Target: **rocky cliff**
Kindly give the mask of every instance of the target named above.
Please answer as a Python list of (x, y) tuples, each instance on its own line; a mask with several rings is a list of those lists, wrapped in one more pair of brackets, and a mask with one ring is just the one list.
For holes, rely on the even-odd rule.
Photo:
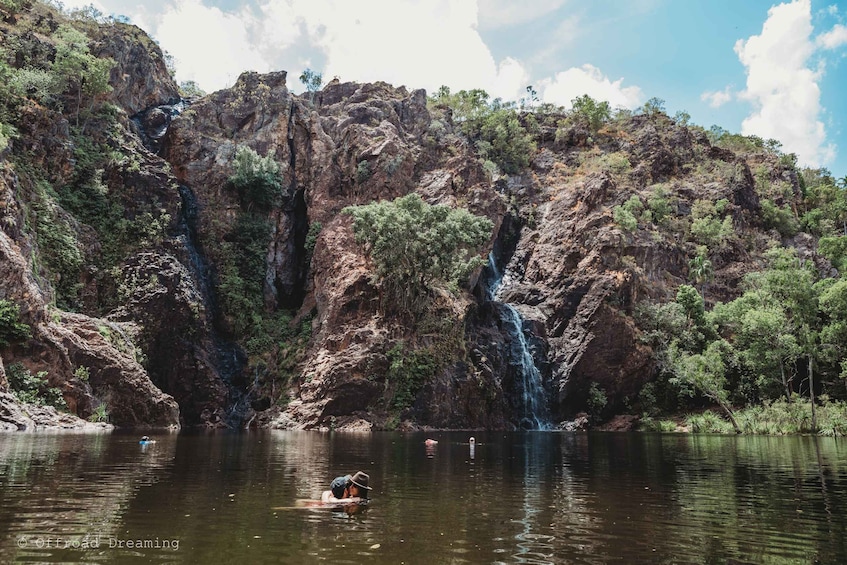
[[(33, 336), (0, 350), (3, 365), (21, 364), (33, 374), (46, 370), (50, 384), (60, 389), (70, 411), (86, 419), (103, 403), (114, 425), (382, 429), (410, 427), (513, 429), (521, 425), (527, 350), (539, 372), (551, 427), (584, 412), (592, 389), (603, 391), (607, 414), (624, 410), (654, 373), (654, 353), (642, 340), (635, 314), (639, 302), (672, 298), (679, 284), (693, 281), (692, 258), (706, 253), (715, 273), (701, 287), (709, 301), (734, 297), (744, 274), (760, 265), (762, 253), (771, 242), (795, 244), (811, 256), (814, 246), (786, 240), (764, 220), (752, 168), (788, 188), (783, 207), (801, 190), (794, 166), (765, 151), (733, 151), (713, 145), (704, 131), (657, 112), (623, 114), (598, 129), (551, 109), (515, 113), (534, 140), (528, 166), (511, 175), (500, 175), (479, 158), (478, 147), (447, 108), (428, 103), (426, 92), (383, 84), (329, 83), (319, 92), (292, 95), (285, 72), (243, 74), (233, 86), (185, 104), (168, 74), (157, 46), (132, 25), (84, 23), (92, 55), (111, 58), (110, 91), (95, 99), (83, 124), (65, 108), (18, 94), (14, 124), (18, 134), (0, 155), (0, 297), (17, 305)], [(428, 314), (415, 318), (387, 315), (371, 259), (356, 242), (346, 207), (396, 198), (413, 192), (429, 203), (461, 207), (493, 221), (491, 241), (475, 252), (492, 260), (454, 291), (438, 291)], [(1, 28), (5, 38), (49, 59), (55, 51), (51, 37), (62, 17), (38, 4)], [(239, 153), (246, 150), (275, 171), (273, 199), (259, 201), (234, 184)], [(699, 228), (705, 222), (730, 228), (720, 237)], [(517, 327), (505, 313), (510, 308), (521, 314)], [(22, 32), (24, 20), (37, 32)]]

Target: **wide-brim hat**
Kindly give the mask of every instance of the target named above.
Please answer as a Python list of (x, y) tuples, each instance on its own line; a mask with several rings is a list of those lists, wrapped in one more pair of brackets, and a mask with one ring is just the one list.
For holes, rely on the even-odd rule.
[(363, 488), (368, 490), (372, 490), (372, 487), (368, 486), (369, 482), (369, 475), (363, 472), (359, 471), (351, 478), (351, 483), (358, 487)]

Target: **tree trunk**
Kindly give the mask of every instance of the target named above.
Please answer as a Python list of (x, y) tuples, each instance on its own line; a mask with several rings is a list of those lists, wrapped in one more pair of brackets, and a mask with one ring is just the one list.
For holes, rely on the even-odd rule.
[(814, 389), (813, 366), (813, 358), (810, 354), (808, 361), (809, 382), (810, 390), (811, 409), (812, 427), (812, 432), (817, 433), (817, 423), (816, 416), (815, 395)]
[(723, 409), (730, 421), (733, 427), (736, 434), (741, 434), (742, 432), (736, 420), (732, 411), (729, 406), (725, 403), (719, 401), (719, 406)]
[(785, 371), (784, 366), (780, 359), (780, 366), (781, 378), (784, 389), (786, 396), (787, 402), (790, 403), (791, 401), (790, 391), (788, 385), (785, 375)]

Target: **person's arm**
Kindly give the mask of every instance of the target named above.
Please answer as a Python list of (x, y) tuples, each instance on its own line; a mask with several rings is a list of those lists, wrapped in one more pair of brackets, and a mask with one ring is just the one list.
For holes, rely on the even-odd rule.
[(321, 500), (323, 503), (338, 504), (348, 504), (361, 503), (364, 499), (360, 497), (336, 498), (333, 496), (331, 491), (324, 491), (321, 496)]

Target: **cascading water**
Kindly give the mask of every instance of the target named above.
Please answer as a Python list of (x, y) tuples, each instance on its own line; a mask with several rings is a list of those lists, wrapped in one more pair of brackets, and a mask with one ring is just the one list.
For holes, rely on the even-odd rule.
[(241, 374), (246, 360), (238, 346), (222, 337), (215, 327), (214, 320), (216, 308), (213, 286), (210, 280), (210, 269), (197, 244), (196, 221), (197, 223), (198, 208), (195, 195), (188, 186), (179, 186), (179, 192), (182, 202), (182, 210), (181, 227), (185, 236), (186, 248), (188, 252), (190, 268), (195, 279), (206, 310), (210, 316), (209, 335), (214, 348), (212, 359), (216, 370), (227, 386), (229, 394), (227, 414), (227, 425), (231, 428), (240, 427), (248, 407), (248, 397), (244, 390), (236, 381)]
[(131, 122), (136, 133), (140, 138), (143, 144), (152, 152), (158, 154), (162, 148), (165, 136), (172, 121), (183, 112), (190, 103), (187, 99), (174, 99), (167, 104), (151, 107), (141, 111), (131, 117)]
[(503, 308), (499, 310), (501, 323), (504, 325), (512, 339), (512, 358), (516, 363), (520, 374), (521, 410), (519, 427), (523, 429), (538, 430), (547, 430), (551, 428), (549, 418), (547, 395), (543, 385), (543, 377), (536, 364), (524, 324), (523, 318), (515, 307), (508, 303), (498, 301), (498, 293), (503, 284), (504, 274), (497, 267), (493, 251), (489, 256), (489, 266), (492, 276), (487, 295), (488, 300), (501, 304)]

